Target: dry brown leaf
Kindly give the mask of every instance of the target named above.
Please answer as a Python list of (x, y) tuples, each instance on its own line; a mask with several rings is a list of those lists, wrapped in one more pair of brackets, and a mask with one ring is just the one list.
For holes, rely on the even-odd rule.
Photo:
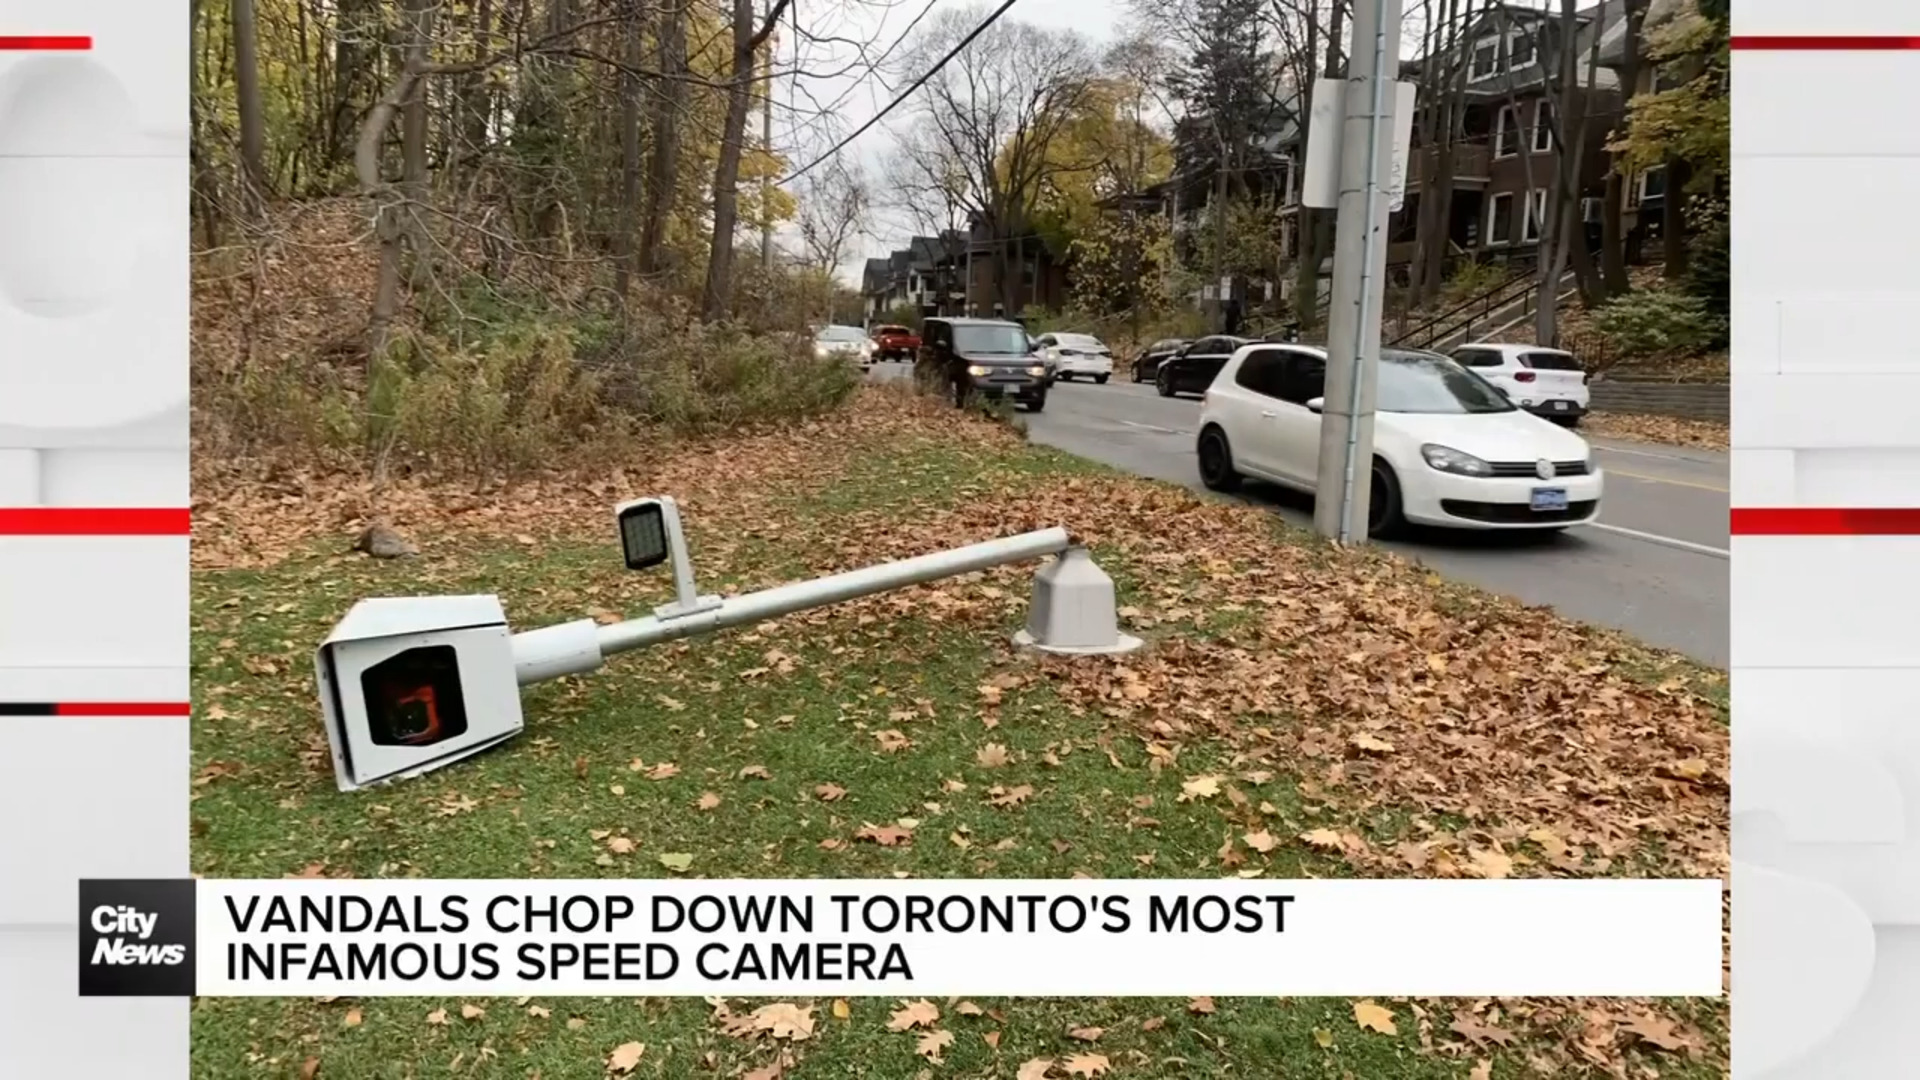
[(628, 1042), (617, 1047), (608, 1055), (606, 1066), (609, 1072), (619, 1074), (631, 1073), (640, 1061), (645, 1050), (644, 1044), (637, 1042)]
[(1056, 1062), (1050, 1058), (1035, 1058), (1024, 1062), (1016, 1072), (1016, 1080), (1045, 1080)]
[(882, 752), (897, 752), (910, 748), (914, 743), (902, 732), (890, 729), (876, 732), (875, 737)]
[(764, 780), (772, 780), (772, 775), (764, 765), (753, 764), (743, 767), (737, 774), (740, 779), (754, 778)]
[(1332, 851), (1344, 851), (1344, 843), (1340, 834), (1332, 829), (1324, 828), (1318, 828), (1301, 833), (1299, 838), (1308, 845), (1317, 849)]
[(1085, 1042), (1095, 1042), (1105, 1033), (1105, 1029), (1100, 1027), (1078, 1027), (1069, 1030), (1068, 1034), (1071, 1038)]
[(1470, 854), (1471, 866), (1477, 876), (1490, 879), (1505, 879), (1511, 874), (1513, 863), (1511, 858), (1502, 853), (1488, 849), (1475, 849)]
[(1268, 830), (1263, 829), (1245, 834), (1242, 838), (1248, 847), (1257, 852), (1264, 854), (1272, 852), (1278, 845), (1278, 840)]
[(982, 746), (976, 753), (976, 761), (983, 767), (992, 768), (1002, 767), (1010, 763), (1009, 750), (1003, 745), (998, 743), (989, 743)]
[(1109, 1060), (1104, 1054), (1090, 1053), (1069, 1056), (1063, 1064), (1068, 1076), (1098, 1077), (1106, 1075), (1112, 1068)]
[(1182, 793), (1178, 799), (1183, 802), (1210, 798), (1219, 794), (1222, 777), (1209, 775), (1190, 778), (1182, 783)]
[(803, 1041), (811, 1037), (814, 1031), (813, 1006), (801, 1006), (786, 1002), (777, 1002), (760, 1006), (751, 1013), (754, 1028), (775, 1038), (796, 1041)]
[(816, 797), (825, 802), (832, 802), (843, 798), (847, 793), (846, 789), (834, 783), (824, 783), (817, 786), (814, 790)]
[(321, 1060), (317, 1057), (309, 1057), (303, 1062), (299, 1072), (299, 1080), (315, 1080), (321, 1070)]
[(988, 804), (1000, 808), (1014, 808), (1035, 794), (1035, 789), (1030, 785), (1023, 784), (1010, 788), (996, 787), (990, 790), (987, 800)]
[(485, 1016), (485, 1009), (479, 1006), (469, 1003), (461, 1005), (461, 1014), (464, 1019), (471, 1021)]
[(955, 1038), (952, 1032), (944, 1029), (936, 1029), (923, 1033), (917, 1040), (915, 1050), (916, 1054), (927, 1058), (934, 1064), (942, 1064), (944, 1051), (953, 1044)]
[(1468, 1080), (1491, 1080), (1492, 1068), (1492, 1061), (1488, 1059), (1479, 1059), (1468, 1074)]
[(1370, 1030), (1390, 1036), (1397, 1035), (1397, 1028), (1391, 1011), (1369, 999), (1364, 999), (1354, 1003), (1352, 1009), (1354, 1020), (1357, 1026), (1365, 1030)]
[(427, 1014), (426, 1021), (427, 1025), (438, 1026), (448, 1024), (448, 1016), (447, 1011), (443, 1008), (433, 1010)]
[(937, 1007), (925, 999), (903, 1004), (902, 1007), (889, 1015), (888, 1029), (892, 1031), (902, 1031), (917, 1027), (930, 1028), (938, 1021), (940, 1013)]
[(852, 1016), (849, 1002), (845, 999), (835, 999), (831, 1006), (831, 1013), (836, 1019), (847, 1020)]
[(971, 1016), (984, 1015), (984, 1010), (975, 1003), (969, 1000), (964, 1000), (955, 1005), (955, 1012), (960, 1015)]
[(711, 791), (704, 791), (697, 801), (696, 805), (699, 810), (711, 810), (721, 805), (722, 799), (720, 795)]
[(856, 840), (868, 840), (885, 847), (894, 847), (912, 839), (912, 829), (896, 824), (881, 826), (866, 824), (853, 834)]
[(996, 1030), (982, 1033), (982, 1038), (991, 1049), (998, 1050), (999, 1045), (1001, 1038), (1001, 1032)]
[(342, 1027), (353, 1028), (360, 1026), (363, 1021), (362, 1011), (357, 1007), (349, 1009), (342, 1018)]

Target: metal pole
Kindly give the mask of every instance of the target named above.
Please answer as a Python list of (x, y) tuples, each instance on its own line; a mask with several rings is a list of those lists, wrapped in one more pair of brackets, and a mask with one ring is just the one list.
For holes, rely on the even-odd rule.
[(1354, 9), (1353, 42), (1372, 44), (1363, 52), (1357, 47), (1346, 85), (1342, 136), (1341, 185), (1337, 211), (1333, 293), (1329, 308), (1328, 367), (1325, 387), (1314, 525), (1319, 533), (1345, 543), (1366, 536), (1371, 485), (1359, 481), (1370, 475), (1385, 247), (1379, 236), (1389, 216), (1387, 176), (1392, 154), (1391, 87), (1396, 75), (1402, 0), (1359, 0)]
[(590, 618), (515, 634), (512, 642), (518, 683), (526, 685), (565, 675), (595, 671), (608, 655), (745, 624), (750, 624), (804, 610), (1065, 551), (1072, 544), (1066, 529), (1055, 527), (728, 598), (709, 610), (668, 619), (648, 616), (602, 627)]

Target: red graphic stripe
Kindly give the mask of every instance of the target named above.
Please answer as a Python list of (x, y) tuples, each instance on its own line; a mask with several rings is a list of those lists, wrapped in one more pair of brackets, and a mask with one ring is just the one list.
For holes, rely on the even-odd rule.
[(55, 715), (65, 717), (185, 717), (190, 715), (190, 702), (67, 702), (54, 704)]
[(1903, 51), (1920, 49), (1920, 36), (1864, 35), (1736, 35), (1729, 38), (1729, 47), (1736, 50), (1761, 51)]
[(1733, 535), (1760, 536), (1920, 536), (1920, 508), (1734, 508), (1730, 516), (1730, 530)]
[(93, 47), (92, 36), (0, 36), (0, 51), (87, 51)]
[(0, 508), (0, 536), (136, 536), (189, 535), (191, 530), (190, 510), (185, 508), (89, 508), (43, 507), (39, 508)]

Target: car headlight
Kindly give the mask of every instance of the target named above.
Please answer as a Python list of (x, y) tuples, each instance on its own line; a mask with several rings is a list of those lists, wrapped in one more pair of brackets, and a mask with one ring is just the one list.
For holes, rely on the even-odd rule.
[(1034, 377), (1044, 377), (1046, 370), (1044, 365), (1037, 364), (1027, 367), (1027, 375)]
[(1421, 447), (1422, 456), (1430, 467), (1440, 471), (1469, 476), (1492, 476), (1492, 467), (1485, 461), (1473, 455), (1439, 444), (1426, 444)]
[(817, 359), (824, 359), (828, 357), (829, 353), (828, 347), (823, 344), (816, 344), (814, 348), (814, 353)]
[(990, 369), (982, 365), (971, 365), (966, 369), (969, 376), (980, 377), (988, 375)]

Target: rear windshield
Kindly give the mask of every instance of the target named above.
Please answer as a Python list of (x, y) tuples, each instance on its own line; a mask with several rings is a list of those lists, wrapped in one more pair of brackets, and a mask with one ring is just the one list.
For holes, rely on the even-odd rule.
[(816, 340), (825, 341), (852, 342), (865, 340), (866, 335), (857, 328), (842, 326), (828, 326), (819, 331)]
[(889, 325), (874, 326), (872, 333), (876, 335), (909, 335), (910, 331), (905, 326)]
[(1100, 341), (1092, 336), (1077, 334), (1059, 334), (1056, 339), (1061, 345), (1088, 348), (1098, 348), (1103, 347)]
[(1519, 358), (1523, 365), (1536, 370), (1579, 371), (1581, 366), (1578, 360), (1570, 354), (1562, 352), (1534, 351), (1521, 354)]

